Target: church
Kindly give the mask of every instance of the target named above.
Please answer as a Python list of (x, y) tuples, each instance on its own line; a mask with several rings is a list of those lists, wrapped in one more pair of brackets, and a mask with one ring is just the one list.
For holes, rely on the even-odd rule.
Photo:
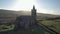
[(15, 27), (16, 29), (21, 28), (27, 29), (32, 28), (32, 25), (33, 27), (36, 23), (36, 10), (34, 5), (33, 8), (31, 11), (31, 16), (25, 15), (20, 16), (16, 18), (15, 25)]

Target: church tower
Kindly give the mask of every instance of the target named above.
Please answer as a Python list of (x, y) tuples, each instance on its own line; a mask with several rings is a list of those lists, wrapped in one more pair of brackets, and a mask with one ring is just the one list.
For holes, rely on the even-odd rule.
[(33, 9), (31, 11), (32, 22), (32, 26), (34, 23), (35, 25), (37, 21), (36, 20), (36, 10), (34, 5), (33, 4)]
[(31, 13), (32, 19), (33, 17), (36, 21), (36, 10), (34, 5), (33, 6), (33, 10), (32, 8)]

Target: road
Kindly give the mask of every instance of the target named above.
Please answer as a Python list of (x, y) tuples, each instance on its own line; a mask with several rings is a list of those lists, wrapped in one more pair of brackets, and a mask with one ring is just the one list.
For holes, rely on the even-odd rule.
[(39, 26), (43, 28), (43, 29), (51, 34), (59, 34), (59, 33), (48, 27), (40, 23), (37, 23)]

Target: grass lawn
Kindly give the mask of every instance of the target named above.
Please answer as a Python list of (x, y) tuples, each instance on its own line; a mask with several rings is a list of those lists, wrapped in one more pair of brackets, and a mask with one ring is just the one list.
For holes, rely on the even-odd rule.
[(49, 27), (57, 32), (59, 32), (60, 34), (60, 19), (56, 19), (58, 20), (44, 20), (40, 21), (39, 19), (39, 22)]

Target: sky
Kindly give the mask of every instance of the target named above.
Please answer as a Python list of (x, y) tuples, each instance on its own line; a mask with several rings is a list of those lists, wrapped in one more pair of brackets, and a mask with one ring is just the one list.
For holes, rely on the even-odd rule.
[(32, 8), (34, 4), (36, 8), (38, 13), (46, 13), (51, 14), (60, 15), (60, 0), (0, 0), (0, 9), (1, 9), (14, 10), (18, 11), (21, 10), (29, 10), (29, 12)]

